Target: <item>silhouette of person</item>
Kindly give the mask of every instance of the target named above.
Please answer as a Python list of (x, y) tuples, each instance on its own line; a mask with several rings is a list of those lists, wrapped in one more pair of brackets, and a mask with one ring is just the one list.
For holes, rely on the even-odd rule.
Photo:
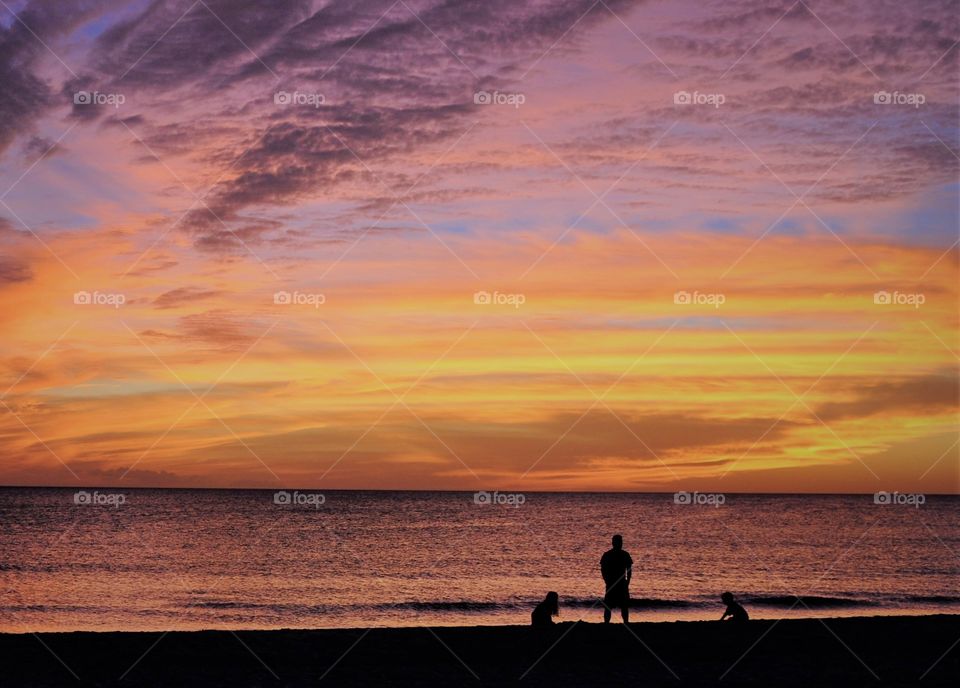
[(559, 598), (557, 592), (550, 591), (543, 600), (535, 608), (531, 614), (531, 622), (533, 627), (544, 627), (554, 625), (553, 616), (559, 615)]
[(623, 549), (623, 540), (621, 535), (613, 535), (612, 540), (612, 548), (603, 554), (600, 561), (601, 574), (605, 583), (604, 610), (604, 623), (609, 623), (611, 618), (611, 609), (620, 608), (623, 622), (627, 623), (629, 619), (629, 585), (632, 575), (633, 558)]
[(733, 622), (739, 624), (744, 623), (749, 620), (748, 614), (744, 607), (736, 601), (732, 593), (728, 592), (724, 592), (721, 596), (721, 601), (727, 605), (726, 609), (720, 620), (722, 621), (728, 619)]

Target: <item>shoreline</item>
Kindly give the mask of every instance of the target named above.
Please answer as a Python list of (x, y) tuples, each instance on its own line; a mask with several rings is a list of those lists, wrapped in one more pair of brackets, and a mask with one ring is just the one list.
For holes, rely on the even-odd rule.
[(923, 676), (923, 686), (955, 685), (960, 675), (960, 614), (913, 616), (822, 617), (799, 619), (753, 620), (741, 627), (716, 621), (636, 621), (625, 627), (621, 623), (567, 622), (543, 630), (522, 626), (484, 626), (224, 631), (0, 633), (0, 650), (5, 658), (4, 686), (92, 685), (101, 686), (207, 686), (316, 685), (321, 677), (324, 685), (542, 685), (555, 687), (593, 685), (736, 685), (745, 684), (790, 686), (870, 684), (915, 685)]
[[(15, 636), (88, 634), (132, 634), (232, 632), (243, 633), (304, 632), (354, 632), (404, 630), (423, 628), (444, 629), (469, 629), (486, 630), (528, 628), (524, 614), (519, 618), (512, 618), (502, 623), (481, 621), (476, 623), (453, 622), (447, 623), (421, 623), (370, 625), (332, 626), (315, 625), (262, 627), (237, 625), (221, 625), (175, 628), (87, 628), (63, 630), (50, 628), (18, 630), (0, 630), (0, 637)], [(812, 620), (823, 620), (920, 619), (939, 617), (956, 618), (960, 633), (960, 608), (935, 610), (905, 609), (849, 608), (850, 613), (839, 613), (837, 608), (816, 609), (793, 616), (785, 615), (777, 616), (773, 608), (766, 614), (752, 606), (749, 610), (751, 622), (778, 622)], [(642, 608), (633, 608), (630, 625), (665, 626), (677, 624), (709, 624), (718, 620), (719, 612), (708, 617), (654, 616)], [(589, 618), (576, 618), (564, 613), (554, 619), (556, 625), (573, 624), (600, 625), (602, 610), (599, 606)], [(621, 624), (618, 612), (614, 610), (613, 625)]]

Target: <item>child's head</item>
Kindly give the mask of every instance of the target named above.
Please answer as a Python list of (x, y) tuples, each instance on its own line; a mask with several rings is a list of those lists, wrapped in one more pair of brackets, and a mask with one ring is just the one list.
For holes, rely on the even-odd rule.
[(547, 593), (545, 600), (551, 613), (551, 615), (555, 616), (559, 614), (559, 598), (558, 593), (554, 591), (551, 591)]
[(732, 593), (728, 592), (723, 592), (721, 595), (721, 601), (728, 605), (734, 602), (734, 597)]

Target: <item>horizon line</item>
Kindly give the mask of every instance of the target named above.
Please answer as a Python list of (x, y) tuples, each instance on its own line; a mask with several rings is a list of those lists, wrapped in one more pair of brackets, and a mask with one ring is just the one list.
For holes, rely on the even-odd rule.
[[(86, 485), (71, 486), (61, 485), (12, 485), (2, 484), (0, 489), (48, 489), (79, 490), (83, 489), (170, 490), (245, 491), (277, 492), (282, 491), (339, 492), (434, 493), (465, 494), (475, 494), (479, 492), (504, 492), (530, 494), (574, 494), (631, 495), (669, 495), (685, 492), (691, 493), (757, 496), (870, 496), (882, 492), (901, 492), (897, 490), (879, 490), (871, 492), (785, 492), (698, 490), (689, 489), (664, 491), (656, 490), (633, 491), (629, 490), (529, 490), (496, 489), (486, 490), (403, 488), (346, 488), (280, 487), (225, 487), (203, 486), (142, 486)], [(923, 494), (927, 496), (960, 497), (960, 492), (909, 492), (908, 494)]]

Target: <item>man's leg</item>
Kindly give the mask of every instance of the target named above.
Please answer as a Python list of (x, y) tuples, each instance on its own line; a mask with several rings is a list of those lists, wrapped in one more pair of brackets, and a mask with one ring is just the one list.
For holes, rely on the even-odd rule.
[(629, 622), (629, 603), (624, 601), (624, 606), (621, 607), (621, 613), (622, 619), (625, 624)]
[(604, 623), (608, 625), (611, 619), (611, 610), (605, 603), (604, 608)]

